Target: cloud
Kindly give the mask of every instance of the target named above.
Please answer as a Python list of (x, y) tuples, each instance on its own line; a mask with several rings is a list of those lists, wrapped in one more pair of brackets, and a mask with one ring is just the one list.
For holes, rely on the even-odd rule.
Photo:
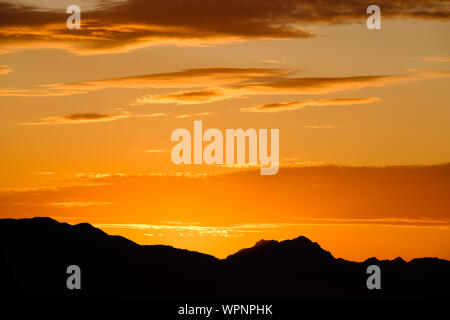
[[(5, 89), (0, 89), (0, 96), (61, 96), (87, 93), (93, 91), (110, 88), (129, 88), (133, 89), (150, 88), (201, 88), (213, 86), (228, 86), (254, 81), (281, 76), (291, 72), (291, 70), (264, 68), (195, 68), (174, 72), (149, 74), (107, 79), (77, 82), (57, 83), (41, 85), (26, 89), (9, 88)], [(190, 95), (193, 100), (197, 95), (197, 99), (208, 96), (208, 91), (203, 92), (179, 94), (171, 99), (188, 100)]]
[[(318, 0), (312, 1), (290, 0), (263, 0), (259, 1), (247, 0), (234, 1), (224, 0), (192, 0), (188, 1), (172, 0), (130, 0), (110, 3), (103, 1), (96, 6), (82, 7), (81, 30), (68, 30), (65, 25), (68, 14), (63, 10), (51, 10), (7, 2), (0, 2), (0, 46), (10, 50), (32, 48), (60, 48), (81, 54), (90, 54), (110, 52), (121, 52), (149, 46), (173, 44), (178, 45), (201, 45), (255, 39), (312, 38), (314, 34), (298, 26), (311, 24), (351, 23), (364, 21), (367, 16), (365, 8), (372, 3), (365, 0)], [(450, 14), (448, 4), (438, 0), (418, 0), (413, 2), (401, 0), (380, 0), (376, 3), (381, 7), (384, 19), (414, 18), (418, 19), (447, 20)]]
[[(157, 95), (149, 95), (139, 98), (129, 105), (140, 105), (150, 103), (202, 104), (233, 98), (240, 98), (255, 95), (295, 94), (299, 95), (312, 94), (323, 94), (374, 87), (381, 87), (392, 84), (449, 77), (450, 71), (434, 71), (409, 69), (404, 74), (384, 75), (362, 75), (342, 77), (292, 77), (293, 71), (288, 69), (260, 68), (236, 68), (195, 68), (174, 72), (150, 74), (132, 76), (97, 80), (49, 84), (36, 86), (31, 88), (12, 88), (0, 89), (0, 96), (21, 96), (30, 97), (63, 96), (86, 93), (109, 88), (117, 88), (140, 89), (148, 88), (159, 89), (173, 89), (188, 88), (188, 91), (181, 91)], [(56, 122), (61, 119), (49, 119)], [(108, 121), (106, 116), (102, 121)], [(124, 118), (128, 115), (119, 115)]]
[(216, 175), (215, 173), (202, 173), (180, 172), (155, 172), (144, 174), (130, 174), (118, 172), (112, 173), (84, 172), (80, 172), (75, 175), (77, 179), (73, 182), (80, 182), (85, 183), (88, 185), (94, 184), (95, 185), (100, 184), (98, 185), (121, 183), (128, 181), (143, 179), (148, 179), (164, 177), (189, 178), (204, 178), (209, 176)]
[(434, 62), (450, 62), (450, 57), (425, 57), (424, 60)]
[[(210, 88), (214, 81), (207, 85), (208, 89), (178, 92), (161, 95), (151, 95), (140, 98), (131, 105), (138, 105), (150, 103), (200, 104), (210, 103), (227, 99), (238, 98), (255, 95), (298, 94), (324, 94), (350, 90), (355, 90), (370, 87), (381, 87), (392, 84), (410, 81), (419, 81), (429, 79), (450, 77), (450, 72), (446, 71), (434, 71), (409, 69), (405, 74), (383, 75), (370, 75), (339, 77), (291, 77), (292, 70), (274, 69), (256, 69), (260, 72), (248, 76), (247, 79), (242, 78), (240, 83), (229, 82), (227, 87)], [(372, 100), (377, 98), (355, 98), (347, 100), (339, 99), (319, 100), (322, 104), (330, 102), (336, 105), (370, 103), (379, 100)], [(307, 106), (308, 101), (300, 103), (296, 102), (282, 105), (277, 105), (279, 112), (284, 106), (284, 109), (293, 109)], [(262, 70), (267, 70), (265, 76)], [(246, 111), (254, 110), (254, 108), (250, 108)], [(216, 79), (215, 83), (222, 81)], [(176, 81), (171, 83), (176, 86)], [(315, 102), (309, 101), (309, 105)], [(232, 71), (238, 73), (237, 69)], [(239, 69), (243, 71), (249, 69)]]
[(62, 10), (46, 10), (37, 7), (1, 2), (0, 7), (0, 44), (9, 50), (41, 47), (48, 48), (61, 48), (81, 54), (92, 54), (108, 52), (122, 52), (144, 47), (159, 45), (201, 45), (251, 39), (284, 38), (308, 38), (314, 36), (310, 32), (291, 25), (291, 22), (282, 22), (282, 17), (272, 19), (270, 11), (274, 9), (270, 3), (263, 2), (259, 5), (247, 0), (237, 3), (224, 0), (217, 1), (203, 0), (186, 1), (168, 0), (130, 0), (111, 4), (103, 2), (94, 9), (82, 9), (81, 30), (68, 30), (65, 25), (68, 15)]
[(45, 118), (40, 121), (34, 122), (27, 122), (19, 123), (19, 125), (26, 126), (46, 126), (55, 125), (76, 124), (106, 122), (114, 121), (122, 119), (133, 118), (143, 118), (156, 117), (165, 115), (164, 113), (142, 114), (136, 114), (126, 111), (122, 111), (121, 113), (113, 115), (94, 113), (79, 113), (60, 116), (53, 116)]
[(266, 222), (247, 223), (224, 226), (199, 225), (198, 223), (188, 224), (190, 223), (154, 224), (136, 224), (114, 223), (108, 223), (96, 224), (95, 226), (102, 229), (107, 229), (111, 228), (120, 229), (134, 229), (147, 231), (153, 231), (154, 233), (146, 233), (147, 236), (153, 236), (156, 231), (161, 235), (165, 235), (175, 233), (190, 236), (210, 236), (233, 237), (239, 237), (247, 233), (257, 232), (258, 233), (264, 232), (268, 229), (276, 229), (292, 227), (297, 227), (313, 225), (325, 225), (329, 226), (336, 225), (371, 226), (375, 225), (380, 226), (405, 227), (446, 227), (450, 226), (450, 220), (446, 219), (431, 219), (425, 218), (415, 219), (398, 217), (376, 218), (375, 219), (369, 218), (325, 218), (303, 217), (293, 217), (297, 222), (280, 222), (276, 223)]
[(185, 114), (181, 114), (174, 117), (179, 119), (183, 118), (198, 117), (211, 115), (211, 113), (207, 112), (199, 112), (201, 113)]
[(0, 75), (5, 75), (14, 71), (11, 69), (6, 65), (0, 65)]
[(370, 87), (382, 87), (390, 84), (401, 83), (409, 81), (418, 81), (430, 79), (445, 78), (450, 77), (450, 71), (437, 71), (408, 69), (406, 74), (382, 75), (370, 75), (339, 77), (278, 77), (277, 79), (266, 81), (262, 83), (244, 84), (235, 86), (234, 89), (243, 91), (243, 94), (301, 94), (323, 94), (349, 90), (355, 90)]
[(305, 127), (303, 128), (319, 129), (324, 129), (322, 128), (326, 129), (333, 128), (337, 128), (340, 126), (330, 125), (306, 125), (302, 127)]
[(277, 64), (281, 63), (277, 60), (273, 59), (262, 59), (264, 60), (260, 60), (260, 62), (271, 64)]
[(370, 97), (368, 98), (346, 98), (324, 99), (314, 100), (312, 99), (296, 101), (281, 103), (276, 103), (266, 104), (254, 107), (250, 107), (241, 109), (242, 112), (277, 112), (288, 111), (306, 108), (307, 107), (339, 106), (343, 106), (365, 104), (376, 102), (382, 100), (376, 97)]
[(73, 201), (69, 202), (51, 202), (46, 205), (52, 206), (68, 208), (75, 207), (86, 207), (91, 206), (106, 205), (110, 205), (114, 204), (112, 202), (98, 201), (94, 202), (92, 201), (84, 202), (76, 201)]
[(236, 87), (236, 89), (242, 90), (248, 94), (250, 93), (257, 94), (279, 94), (283, 93), (308, 94), (321, 94), (330, 93), (347, 90), (352, 90), (370, 87), (380, 87), (390, 83), (399, 82), (407, 80), (412, 76), (410, 75), (378, 75), (374, 76), (360, 76), (338, 77), (322, 77), (318, 78), (312, 77), (286, 77), (275, 80), (262, 83), (247, 84)]
[[(175, 224), (114, 224), (96, 224), (95, 226), (99, 228), (123, 228), (127, 229), (150, 230), (161, 232), (170, 233), (174, 232), (181, 235), (192, 236), (194, 235), (199, 236), (210, 235), (208, 236), (237, 237), (242, 236), (242, 233), (247, 232), (256, 232), (248, 229), (252, 228), (246, 225), (238, 226), (203, 226), (196, 224), (177, 223)], [(148, 236), (153, 236), (153, 234), (146, 234)]]
[[(235, 226), (239, 230), (252, 230), (242, 225), (257, 225), (252, 222), (263, 222), (267, 225), (290, 222), (303, 225), (326, 224), (376, 224), (406, 226), (449, 226), (450, 194), (450, 164), (431, 166), (351, 167), (323, 165), (295, 167), (281, 166), (278, 174), (268, 180), (260, 179), (259, 170), (242, 170), (214, 175), (200, 176), (184, 174), (171, 175), (167, 173), (139, 175), (122, 172), (80, 172), (70, 185), (57, 188), (0, 189), (0, 217), (47, 216), (60, 216), (64, 207), (48, 206), (48, 203), (79, 202), (101, 202), (110, 201), (121, 205), (114, 205), (103, 208), (94, 206), (79, 207), (76, 214), (89, 219), (97, 217), (120, 217), (113, 220), (102, 222), (115, 223), (147, 223), (151, 225), (180, 225), (169, 221), (192, 221), (192, 213), (196, 213), (195, 221), (200, 221), (202, 226)], [(128, 221), (122, 219), (126, 210)], [(291, 159), (293, 165), (299, 159)], [(192, 222), (188, 225), (198, 226)]]
[(42, 171), (40, 172), (33, 172), (30, 174), (37, 175), (52, 175), (55, 173), (52, 171)]
[(149, 150), (145, 150), (144, 152), (149, 153), (162, 153), (167, 151), (164, 149), (147, 149)]
[(427, 227), (446, 226), (450, 226), (450, 220), (448, 219), (413, 218), (392, 217), (380, 218), (361, 218), (363, 219), (355, 218), (314, 218), (298, 217), (294, 217), (294, 219), (303, 221), (301, 224), (331, 225), (337, 224), (340, 225), (372, 225), (395, 226), (404, 226)]
[(233, 94), (233, 90), (215, 89), (206, 89), (202, 90), (198, 90), (178, 92), (164, 95), (149, 95), (140, 98), (135, 102), (131, 105), (153, 104), (158, 103), (170, 103), (182, 105), (199, 104), (209, 103), (229, 99), (238, 96), (238, 94)]

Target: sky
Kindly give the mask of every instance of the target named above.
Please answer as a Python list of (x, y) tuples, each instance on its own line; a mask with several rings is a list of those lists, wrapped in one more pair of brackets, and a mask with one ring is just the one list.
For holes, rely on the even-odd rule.
[[(73, 1), (0, 1), (0, 218), (47, 216), (71, 223), (88, 222), (111, 234), (120, 234), (141, 244), (166, 244), (224, 257), (261, 239), (290, 239), (304, 234), (337, 257), (360, 261), (373, 256), (386, 259), (431, 256), (450, 259), (450, 115), (448, 90), (450, 82), (449, 1), (377, 1), (381, 11), (381, 30), (371, 30), (366, 27), (368, 1), (325, 1), (275, 0), (247, 1), (206, 0), (184, 1), (166, 0), (80, 1), (81, 29), (66, 28), (67, 8)], [(174, 165), (171, 160), (171, 133), (179, 127), (193, 131), (193, 120), (201, 120), (204, 128), (230, 129), (243, 128), (280, 129), (280, 170), (275, 176), (260, 176), (258, 168), (216, 165)]]

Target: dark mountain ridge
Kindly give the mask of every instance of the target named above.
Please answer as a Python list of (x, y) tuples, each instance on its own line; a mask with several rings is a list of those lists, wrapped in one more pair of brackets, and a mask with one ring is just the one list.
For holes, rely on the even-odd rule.
[[(407, 262), (400, 258), (380, 261), (374, 257), (360, 263), (335, 258), (317, 244), (304, 237), (279, 242), (274, 240), (260, 240), (254, 247), (243, 249), (221, 260), (209, 255), (162, 245), (139, 245), (121, 236), (111, 236), (87, 223), (72, 225), (58, 222), (50, 218), (33, 218), (29, 219), (0, 219), (0, 297), (7, 298), (56, 299), (129, 298), (162, 299), (361, 299), (450, 298), (450, 261), (434, 258), (418, 258)], [(66, 284), (68, 265), (78, 265), (81, 270), (81, 290), (68, 290)], [(381, 268), (381, 290), (369, 290), (365, 284), (369, 276), (366, 272), (367, 267), (374, 264)]]

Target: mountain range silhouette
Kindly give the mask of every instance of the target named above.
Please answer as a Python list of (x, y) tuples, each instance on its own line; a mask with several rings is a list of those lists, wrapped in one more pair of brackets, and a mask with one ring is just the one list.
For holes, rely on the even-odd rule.
[[(450, 261), (436, 258), (418, 258), (407, 262), (400, 258), (381, 261), (373, 257), (363, 262), (354, 262), (334, 257), (317, 244), (302, 236), (287, 241), (262, 240), (256, 243), (254, 247), (243, 249), (225, 259), (218, 259), (210, 255), (175, 248), (163, 245), (139, 245), (123, 237), (109, 235), (87, 223), (72, 225), (58, 222), (50, 218), (33, 218), (29, 219), (0, 219), (0, 298), (51, 299), (81, 299), (116, 298), (137, 299), (264, 299), (284, 300), (313, 299), (450, 299)], [(81, 290), (68, 290), (66, 286), (67, 275), (66, 270), (69, 265), (78, 265), (81, 270)], [(378, 265), (381, 270), (381, 290), (369, 290), (366, 285), (368, 265)]]

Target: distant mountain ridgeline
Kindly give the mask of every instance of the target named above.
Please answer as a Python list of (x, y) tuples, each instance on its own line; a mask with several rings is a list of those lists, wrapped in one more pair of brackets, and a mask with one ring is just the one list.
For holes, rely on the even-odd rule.
[[(161, 245), (139, 245), (120, 236), (111, 236), (86, 223), (75, 225), (60, 223), (49, 218), (34, 218), (30, 219), (0, 219), (0, 298), (61, 299), (127, 298), (162, 299), (316, 299), (405, 299), (409, 298), (450, 299), (450, 261), (434, 258), (421, 258), (406, 262), (400, 258), (382, 261), (372, 258), (360, 263), (335, 258), (317, 244), (304, 237), (279, 242), (261, 240), (252, 248), (244, 249), (222, 260), (208, 255)], [(381, 290), (369, 290), (365, 284), (369, 275), (365, 272), (369, 265), (378, 265), (381, 270)], [(69, 265), (78, 265), (81, 270), (81, 290), (69, 290), (65, 284), (69, 275), (66, 271)]]

